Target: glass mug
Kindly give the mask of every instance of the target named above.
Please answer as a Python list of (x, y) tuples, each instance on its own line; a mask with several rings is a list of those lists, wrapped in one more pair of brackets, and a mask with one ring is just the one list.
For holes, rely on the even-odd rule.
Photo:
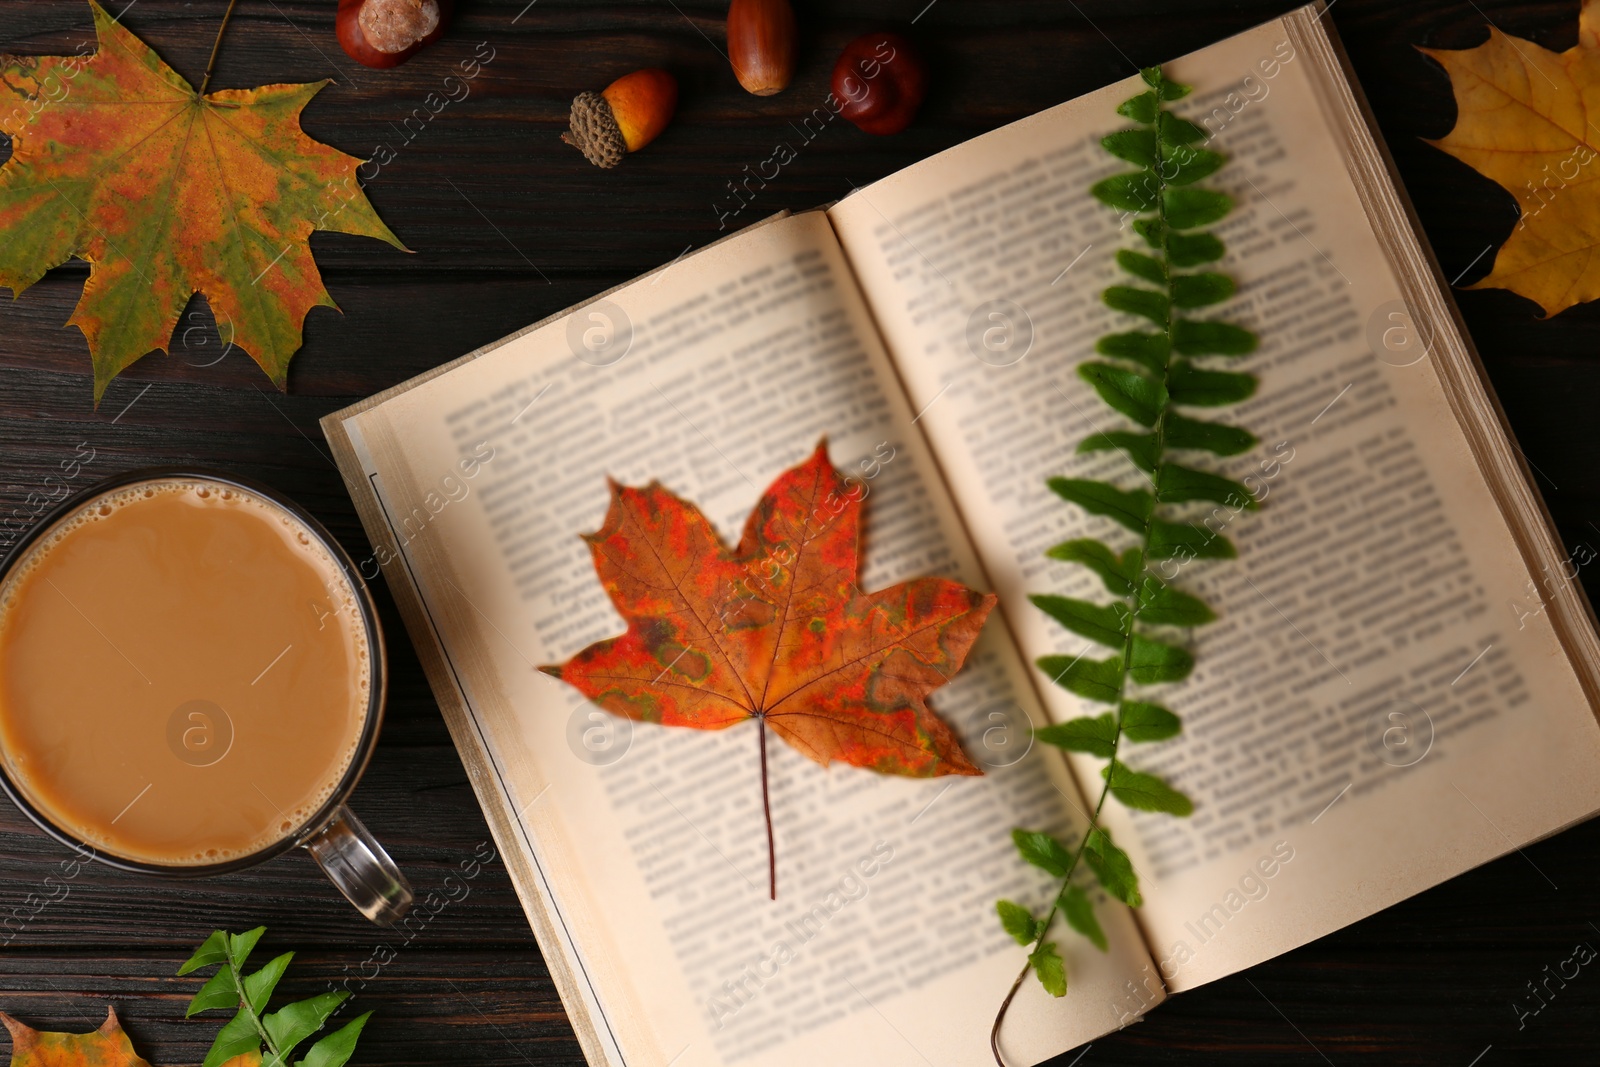
[(384, 849), (345, 804), (373, 753), (381, 724), (387, 681), (383, 639), (372, 598), (350, 557), (310, 514), (269, 487), (233, 475), (183, 468), (153, 468), (104, 480), (54, 507), (12, 547), (0, 564), (0, 787), (42, 830), (81, 853), (122, 870), (187, 879), (240, 871), (297, 847), (307, 849), (341, 892), (369, 919), (386, 925), (401, 919), (413, 900), (412, 888)]

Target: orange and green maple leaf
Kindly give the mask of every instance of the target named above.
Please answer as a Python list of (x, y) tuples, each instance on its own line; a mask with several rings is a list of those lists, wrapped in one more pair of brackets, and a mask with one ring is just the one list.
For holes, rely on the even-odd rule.
[(0, 1020), (10, 1032), (13, 1044), (11, 1067), (150, 1067), (147, 1061), (137, 1055), (127, 1035), (123, 1030), (113, 1008), (108, 1008), (107, 1019), (97, 1030), (84, 1034), (75, 1034), (38, 1031), (4, 1013), (0, 1013)]
[[(765, 730), (770, 729), (796, 750), (825, 766), (834, 760), (883, 773), (918, 777), (982, 774), (965, 754), (955, 733), (926, 703), (927, 696), (958, 672), (997, 598), (946, 579), (923, 577), (868, 594), (858, 587), (862, 497), (829, 462), (824, 440), (808, 460), (778, 477), (751, 513), (739, 545), (730, 552), (701, 511), (654, 482), (641, 489), (612, 484), (611, 504), (601, 530), (586, 537), (600, 581), (629, 627), (623, 635), (593, 644), (562, 665), (540, 669), (573, 685), (601, 708), (629, 719), (699, 729), (721, 729), (757, 720), (766, 806)], [(776, 887), (768, 817), (769, 873)]]
[(1446, 137), (1430, 142), (1509, 190), (1520, 207), (1520, 221), (1496, 255), (1491, 273), (1469, 288), (1504, 287), (1537, 302), (1547, 316), (1600, 296), (1600, 89), (1600, 0), (1584, 0), (1580, 11), (1578, 44), (1559, 54), (1491, 27), (1488, 42), (1466, 50), (1420, 49), (1448, 71), (1458, 110), (1457, 123)]
[(316, 229), (374, 237), (404, 247), (377, 215), (356, 180), (361, 161), (310, 139), (299, 126), (300, 113), (327, 82), (199, 93), (140, 40), (91, 0), (99, 47), (91, 56), (0, 57), (0, 131), (13, 138), (13, 156), (0, 170), (0, 285), (19, 295), (51, 269), (76, 256), (91, 263), (91, 274), (69, 324), (79, 326), (90, 345), (96, 403), (114, 376), (150, 351), (166, 349), (183, 310), (194, 293), (204, 293), (224, 336), (248, 352), (281, 390), (311, 307), (336, 307), (321, 281), (307, 241)]
[[(149, 1063), (135, 1052), (128, 1036), (122, 1028), (113, 1008), (108, 1008), (107, 1019), (97, 1030), (83, 1034), (38, 1031), (0, 1011), (0, 1019), (11, 1034), (13, 1045), (10, 1067), (152, 1067)], [(260, 1067), (261, 1059), (257, 1051), (231, 1059), (224, 1067)]]

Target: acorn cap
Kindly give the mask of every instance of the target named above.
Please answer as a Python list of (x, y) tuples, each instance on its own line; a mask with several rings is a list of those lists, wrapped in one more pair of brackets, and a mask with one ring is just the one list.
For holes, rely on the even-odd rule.
[(599, 93), (585, 91), (576, 96), (571, 107), (570, 129), (561, 139), (579, 148), (590, 162), (602, 168), (611, 168), (619, 165), (629, 150), (609, 102)]

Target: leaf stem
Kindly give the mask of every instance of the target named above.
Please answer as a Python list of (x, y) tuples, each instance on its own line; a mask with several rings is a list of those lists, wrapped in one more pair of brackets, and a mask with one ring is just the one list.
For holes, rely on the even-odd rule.
[[(991, 1050), (998, 1067), (1006, 1067), (998, 1042), (1001, 1027), (1013, 1000), (1032, 967), (1032, 955), (1044, 941), (1060, 908), (1060, 899), (1070, 884), (1090, 838), (1099, 828), (1099, 819), (1110, 790), (1123, 730), (1123, 693), (1127, 688), (1134, 636), (1142, 605), (1140, 581), (1135, 581), (1126, 601), (1129, 611), (1122, 660), (1122, 675), (1119, 687), (1110, 757), (1103, 785), (1091, 816), (1053, 899), (1051, 909), (1039, 927), (1038, 935), (1029, 947), (1029, 955), (998, 1010), (991, 1032)], [(1156, 132), (1156, 165), (1152, 169), (1157, 181), (1154, 197), (1161, 240), (1160, 259), (1168, 300), (1166, 327), (1168, 354), (1161, 371), (1160, 382), (1164, 395), (1169, 380), (1175, 319), (1172, 304), (1172, 273), (1164, 192), (1167, 187), (1163, 173), (1165, 159), (1160, 134), (1159, 87), (1155, 87), (1159, 104), (1153, 128)], [(1149, 551), (1151, 532), (1159, 504), (1158, 479), (1165, 451), (1165, 422), (1171, 404), (1169, 400), (1162, 405), (1153, 428), (1155, 439), (1153, 470), (1149, 474), (1152, 483), (1153, 501), (1150, 514), (1145, 518), (1140, 536), (1141, 578)]]
[(238, 0), (230, 0), (217, 34), (204, 76), (198, 93), (198, 97), (204, 97), (210, 84), (224, 35), (233, 13)]
[(243, 974), (235, 964), (230, 953), (226, 962), (232, 974), (235, 986), (239, 993), (239, 1010), (247, 1015), (258, 1034), (272, 1056), (271, 1063), (275, 1065), (284, 1063), (284, 1057), (265, 1028), (258, 1014), (248, 1002)]
[(769, 856), (769, 898), (776, 901), (776, 867), (774, 833), (771, 813), (766, 738), (765, 713), (757, 716), (758, 722), (758, 741), (760, 752), (761, 786)]
[[(998, 1011), (991, 1032), (991, 1049), (998, 1067), (1006, 1067), (998, 1045), (999, 1032), (1011, 1003), (1032, 966), (1031, 955), (1044, 940), (1060, 908), (1060, 898), (1070, 884), (1092, 834), (1098, 827), (1098, 820), (1110, 790), (1110, 775), (1108, 774), (1090, 819), (1062, 879), (1061, 887), (1054, 896), (1050, 911), (1039, 927), (1039, 933), (1030, 947), (1030, 958), (1023, 966)], [(1119, 699), (1115, 732), (1112, 742), (1113, 754), (1110, 766), (1115, 766), (1115, 753), (1122, 734), (1122, 722), (1121, 703)], [(1126, 658), (1124, 664), (1124, 686), (1126, 683)], [(1130, 633), (1134, 616), (1130, 615)], [(1131, 646), (1131, 636), (1124, 647)]]

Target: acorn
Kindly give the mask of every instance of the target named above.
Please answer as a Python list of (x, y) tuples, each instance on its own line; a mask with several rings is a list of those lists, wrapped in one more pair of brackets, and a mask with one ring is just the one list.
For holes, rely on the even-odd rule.
[(909, 125), (926, 96), (928, 82), (927, 69), (920, 53), (907, 38), (892, 32), (877, 32), (860, 36), (846, 46), (833, 71), (831, 86), (834, 95), (842, 104), (840, 114), (867, 133), (885, 135), (899, 132)]
[(370, 68), (389, 68), (399, 65), (443, 35), (451, 13), (452, 0), (340, 0), (336, 18), (336, 33), (341, 46), (350, 57)]
[(678, 87), (675, 79), (667, 70), (648, 68), (626, 75), (616, 80), (601, 93), (583, 92), (572, 103), (569, 132), (562, 134), (562, 140), (579, 148), (590, 162), (602, 168), (616, 167), (627, 154), (639, 150), (656, 138), (669, 123), (677, 107)]
[(788, 86), (795, 73), (797, 48), (797, 23), (790, 0), (731, 0), (727, 20), (728, 55), (735, 74), (742, 87), (754, 95), (765, 96), (776, 94)]

